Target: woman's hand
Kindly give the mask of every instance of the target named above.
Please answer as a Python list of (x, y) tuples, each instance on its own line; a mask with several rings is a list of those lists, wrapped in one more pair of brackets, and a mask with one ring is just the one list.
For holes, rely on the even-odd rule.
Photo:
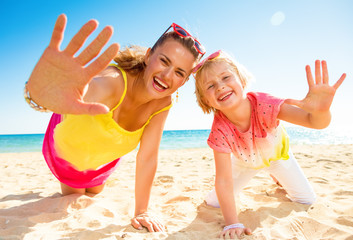
[(87, 38), (98, 27), (98, 22), (94, 20), (88, 21), (72, 39), (64, 50), (60, 52), (60, 46), (62, 42), (67, 19), (63, 13), (57, 19), (49, 46), (45, 50), (35, 67), (28, 81), (27, 88), (31, 97), (35, 103), (52, 111), (61, 114), (65, 113), (76, 114), (90, 114), (92, 115), (105, 113), (109, 111), (108, 107), (99, 103), (85, 103), (83, 99), (89, 83), (92, 78), (107, 67), (118, 52), (119, 48), (119, 44), (113, 44), (104, 51), (97, 59), (92, 60), (97, 56), (113, 34), (113, 27), (106, 26), (100, 33), (78, 56), (74, 56), (83, 45)]
[(315, 65), (315, 82), (311, 72), (310, 66), (307, 65), (306, 68), (307, 81), (309, 86), (309, 91), (305, 98), (302, 100), (286, 99), (285, 102), (291, 105), (294, 105), (304, 110), (309, 113), (316, 114), (324, 113), (329, 112), (334, 96), (337, 90), (344, 80), (347, 74), (343, 74), (339, 79), (334, 85), (330, 86), (326, 61), (321, 61), (322, 71), (321, 73), (320, 60), (316, 60)]
[(147, 228), (149, 232), (164, 232), (166, 228), (165, 227), (159, 220), (157, 217), (151, 215), (150, 213), (146, 212), (141, 214), (140, 214), (131, 219), (131, 223), (134, 228), (141, 230), (145, 227)]

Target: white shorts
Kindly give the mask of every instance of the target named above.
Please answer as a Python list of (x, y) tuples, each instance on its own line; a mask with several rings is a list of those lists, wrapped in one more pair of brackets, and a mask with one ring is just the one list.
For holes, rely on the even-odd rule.
[[(312, 204), (316, 199), (316, 195), (313, 189), (296, 160), (294, 156), (289, 149), (289, 160), (279, 160), (271, 162), (269, 167), (266, 167), (258, 170), (254, 169), (250, 169), (246, 168), (233, 164), (233, 180), (234, 194), (238, 195), (239, 193), (247, 184), (259, 171), (264, 170), (268, 172), (276, 178), (286, 191), (291, 201), (300, 203), (305, 204)], [(215, 190), (214, 188), (211, 192), (209, 192), (205, 199), (207, 204), (214, 207), (220, 207)], [(234, 158), (233, 153), (232, 156)]]

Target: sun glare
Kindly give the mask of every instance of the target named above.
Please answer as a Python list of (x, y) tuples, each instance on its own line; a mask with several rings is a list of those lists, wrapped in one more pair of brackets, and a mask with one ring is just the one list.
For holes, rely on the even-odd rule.
[(279, 11), (275, 13), (271, 18), (271, 24), (275, 26), (279, 26), (280, 25), (284, 22), (285, 18), (285, 14), (283, 12)]

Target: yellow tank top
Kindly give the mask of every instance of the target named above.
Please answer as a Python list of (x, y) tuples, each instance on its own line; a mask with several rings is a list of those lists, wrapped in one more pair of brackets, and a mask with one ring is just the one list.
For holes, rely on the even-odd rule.
[(152, 117), (161, 112), (170, 109), (172, 104), (152, 114), (144, 125), (140, 129), (133, 131), (128, 131), (122, 128), (113, 118), (113, 112), (122, 102), (126, 94), (127, 86), (127, 78), (124, 70), (115, 65), (122, 73), (125, 85), (123, 94), (118, 104), (107, 113), (93, 116), (89, 115), (73, 115), (69, 114), (63, 115), (63, 120), (56, 127), (54, 131), (54, 137), (55, 149), (59, 157), (71, 163), (80, 171), (91, 169), (95, 170), (104, 165), (130, 152), (136, 148), (139, 143), (145, 127), (150, 121)]

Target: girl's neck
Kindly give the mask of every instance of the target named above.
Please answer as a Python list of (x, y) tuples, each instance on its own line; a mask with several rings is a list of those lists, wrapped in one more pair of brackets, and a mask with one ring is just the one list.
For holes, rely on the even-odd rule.
[(246, 132), (250, 127), (251, 121), (251, 104), (248, 98), (246, 96), (241, 102), (241, 103), (234, 107), (223, 111), (222, 112), (228, 119), (230, 121), (242, 132)]

